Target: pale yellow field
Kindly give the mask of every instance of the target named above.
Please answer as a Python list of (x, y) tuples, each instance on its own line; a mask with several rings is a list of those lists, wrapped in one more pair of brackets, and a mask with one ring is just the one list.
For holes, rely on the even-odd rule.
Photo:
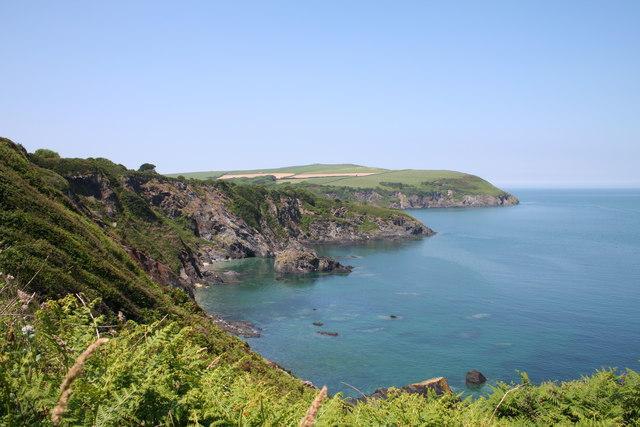
[(267, 176), (275, 176), (276, 179), (280, 179), (288, 177), (291, 177), (295, 174), (291, 173), (258, 173), (256, 174), (226, 174), (217, 178), (222, 179), (245, 178), (253, 178)]
[(355, 177), (373, 175), (377, 173), (342, 173), (308, 174), (280, 173), (257, 173), (255, 174), (226, 174), (219, 177), (218, 179), (251, 178), (267, 176), (273, 176), (277, 179), (306, 179), (315, 178), (338, 177)]

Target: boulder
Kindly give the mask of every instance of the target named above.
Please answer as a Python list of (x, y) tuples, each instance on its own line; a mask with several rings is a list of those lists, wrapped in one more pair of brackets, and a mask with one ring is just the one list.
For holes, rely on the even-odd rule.
[(386, 400), (388, 397), (391, 390), (395, 390), (401, 392), (421, 395), (426, 398), (428, 396), (429, 390), (433, 390), (437, 396), (446, 393), (451, 393), (451, 390), (445, 378), (443, 377), (436, 378), (417, 383), (411, 384), (398, 389), (392, 388), (377, 388), (374, 393), (357, 399), (355, 400), (365, 401), (369, 399), (381, 399)]
[(283, 273), (303, 273), (320, 272), (347, 273), (351, 272), (353, 266), (344, 266), (337, 261), (329, 257), (320, 257), (312, 250), (304, 248), (295, 248), (293, 249), (287, 249), (278, 253), (275, 258), (275, 262), (274, 267), (276, 272)]
[(466, 383), (472, 385), (480, 385), (486, 382), (487, 378), (479, 371), (475, 370), (472, 370), (467, 372), (465, 380)]

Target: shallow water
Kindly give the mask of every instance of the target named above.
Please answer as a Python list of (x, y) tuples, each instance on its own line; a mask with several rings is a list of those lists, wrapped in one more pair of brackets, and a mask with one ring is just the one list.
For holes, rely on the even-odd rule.
[[(273, 271), (272, 260), (254, 259), (225, 263), (217, 268), (238, 272), (222, 275), (231, 284), (197, 290), (197, 299), (206, 310), (233, 319), (246, 319), (262, 329), (260, 338), (246, 339), (256, 351), (293, 371), (299, 377), (330, 388), (330, 393), (358, 394), (347, 383), (369, 394), (377, 387), (400, 386), (438, 376), (445, 376), (454, 390), (465, 391), (464, 376), (468, 369), (481, 370), (492, 382), (518, 380), (515, 370), (527, 371), (533, 381), (575, 379), (605, 365), (640, 369), (640, 190), (512, 190), (521, 200), (519, 207), (415, 210), (409, 212), (439, 233), (431, 238), (399, 243), (380, 242), (354, 246), (322, 246), (320, 251), (356, 268), (350, 275), (280, 276)], [(340, 333), (335, 337), (315, 334), (320, 330)], [(323, 322), (322, 328), (312, 322)]]

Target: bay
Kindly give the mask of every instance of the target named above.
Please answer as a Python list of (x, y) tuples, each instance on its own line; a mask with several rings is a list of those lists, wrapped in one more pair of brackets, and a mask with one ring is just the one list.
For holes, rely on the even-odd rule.
[[(438, 209), (407, 211), (439, 233), (421, 240), (399, 242), (374, 242), (353, 246), (321, 246), (318, 250), (356, 268), (350, 275), (325, 275), (285, 276), (274, 273), (272, 259), (249, 259), (216, 265), (228, 284), (198, 290), (196, 298), (205, 309), (231, 319), (244, 319), (261, 328), (261, 338), (246, 339), (254, 350), (319, 386), (326, 384), (331, 392), (357, 396), (354, 387), (368, 394), (378, 387), (400, 386), (444, 375), (455, 391), (467, 391), (463, 380), (467, 370), (479, 369), (492, 381), (518, 381), (516, 370), (526, 371), (533, 381), (574, 379), (607, 365), (640, 370), (640, 190), (510, 190), (522, 200), (519, 206), (502, 208)], [(319, 336), (318, 330), (337, 332), (339, 336)]]

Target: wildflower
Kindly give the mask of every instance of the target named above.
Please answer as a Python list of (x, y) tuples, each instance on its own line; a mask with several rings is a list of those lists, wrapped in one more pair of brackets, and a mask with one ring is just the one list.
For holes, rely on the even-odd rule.
[(26, 325), (21, 328), (22, 333), (28, 337), (29, 338), (31, 338), (34, 334), (35, 336), (35, 328), (31, 325)]

